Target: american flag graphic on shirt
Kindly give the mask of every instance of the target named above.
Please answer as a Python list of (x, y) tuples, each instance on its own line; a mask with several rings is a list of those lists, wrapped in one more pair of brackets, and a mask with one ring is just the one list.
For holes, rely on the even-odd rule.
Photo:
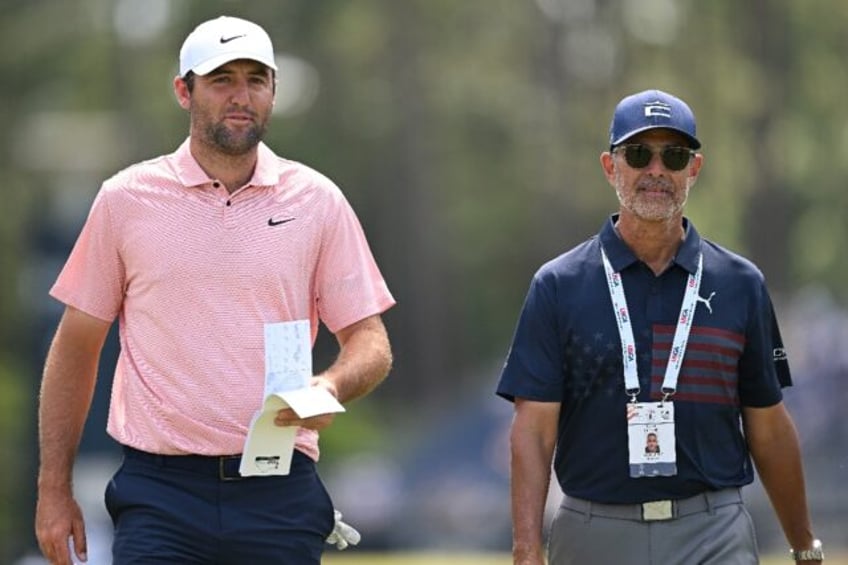
[[(692, 326), (674, 400), (738, 405), (738, 362), (744, 348), (744, 335), (720, 329), (700, 326)], [(676, 326), (668, 325), (655, 325), (653, 329), (653, 341), (651, 381), (651, 399), (662, 399), (661, 389)]]

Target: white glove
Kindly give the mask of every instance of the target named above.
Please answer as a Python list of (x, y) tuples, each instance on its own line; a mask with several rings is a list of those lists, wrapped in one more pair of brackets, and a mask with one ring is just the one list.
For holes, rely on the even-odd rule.
[(337, 549), (342, 550), (346, 549), (350, 545), (357, 545), (361, 539), (360, 533), (355, 529), (341, 520), (342, 514), (338, 510), (334, 510), (334, 517), (335, 523), (332, 531), (325, 541), (329, 544), (336, 545)]

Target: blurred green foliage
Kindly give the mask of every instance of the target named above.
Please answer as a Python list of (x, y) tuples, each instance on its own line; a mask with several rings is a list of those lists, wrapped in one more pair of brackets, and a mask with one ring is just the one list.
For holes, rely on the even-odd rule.
[[(513, 562), (510, 554), (501, 554), (421, 553), (397, 553), (391, 554), (358, 552), (354, 549), (349, 549), (344, 552), (335, 552), (330, 550), (322, 560), (323, 565), (508, 565)], [(764, 556), (761, 561), (761, 565), (776, 565), (785, 564), (787, 557), (783, 554)], [(831, 557), (830, 552), (827, 557), (827, 565), (848, 565), (848, 556), (839, 556)]]
[(21, 489), (25, 485), (34, 485), (34, 481), (25, 476), (27, 459), (29, 448), (24, 441), (30, 431), (31, 420), (22, 409), (33, 402), (26, 384), (25, 375), (19, 363), (14, 362), (7, 354), (0, 354), (0, 461), (4, 462), (3, 471), (0, 475), (0, 549), (5, 545), (2, 540), (11, 540), (20, 535), (22, 529), (20, 506), (24, 500), (22, 496), (28, 489)]

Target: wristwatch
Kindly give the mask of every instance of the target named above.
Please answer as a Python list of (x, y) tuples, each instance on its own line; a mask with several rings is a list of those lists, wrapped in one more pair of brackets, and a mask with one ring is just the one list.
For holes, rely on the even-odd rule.
[(813, 539), (812, 546), (810, 549), (802, 550), (798, 550), (790, 549), (790, 553), (795, 561), (822, 561), (824, 558), (822, 542), (818, 539)]

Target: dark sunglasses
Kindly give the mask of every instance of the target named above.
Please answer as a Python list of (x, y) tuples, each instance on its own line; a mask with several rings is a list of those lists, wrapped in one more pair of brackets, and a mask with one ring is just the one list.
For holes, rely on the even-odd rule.
[[(695, 153), (691, 148), (676, 146), (668, 146), (659, 151), (662, 162), (666, 168), (672, 171), (681, 171), (687, 166), (691, 158)], [(647, 167), (651, 161), (655, 153), (649, 146), (641, 144), (627, 144), (616, 147), (615, 150), (623, 149), (625, 159), (628, 165), (633, 168), (639, 169)]]

